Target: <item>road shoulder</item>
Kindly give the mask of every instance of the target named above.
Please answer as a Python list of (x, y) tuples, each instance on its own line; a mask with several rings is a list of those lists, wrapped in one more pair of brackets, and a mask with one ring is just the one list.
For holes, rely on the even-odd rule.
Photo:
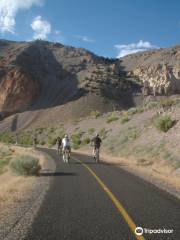
[(42, 167), (41, 171), (40, 176), (36, 177), (30, 177), (14, 176), (9, 170), (4, 174), (0, 176), (0, 235), (0, 239), (10, 240), (8, 239), (18, 240), (23, 239), (35, 216), (49, 188), (50, 184), (50, 177), (44, 176), (44, 173), (49, 172), (55, 171), (55, 164), (53, 160), (46, 154), (32, 148), (25, 148), (14, 146), (10, 146), (13, 150), (19, 153), (24, 154), (30, 154), (38, 158)]

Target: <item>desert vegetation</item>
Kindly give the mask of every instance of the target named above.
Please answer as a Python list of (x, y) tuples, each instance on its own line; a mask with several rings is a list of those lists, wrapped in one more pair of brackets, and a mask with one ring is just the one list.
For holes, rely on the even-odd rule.
[(2, 174), (8, 171), (9, 170), (17, 175), (24, 175), (28, 176), (33, 175), (38, 175), (39, 172), (41, 168), (39, 161), (39, 159), (34, 157), (34, 156), (29, 155), (25, 155), (17, 153), (12, 147), (4, 145), (1, 145), (0, 152), (0, 174)]
[(1, 147), (0, 152), (0, 174), (1, 174), (7, 171), (8, 167), (9, 164), (12, 158), (12, 151), (7, 147)]
[(38, 159), (32, 156), (28, 155), (20, 155), (22, 156), (17, 156), (12, 160), (10, 164), (10, 168), (12, 171), (14, 173), (18, 175), (30, 176), (37, 175), (38, 175), (41, 168), (40, 164)]
[(159, 130), (163, 132), (166, 132), (173, 126), (174, 122), (169, 115), (166, 115), (162, 116), (158, 116), (154, 123), (155, 127)]
[[(151, 158), (164, 159), (169, 162), (173, 162), (173, 166), (179, 166), (178, 154), (178, 150), (172, 147), (173, 141), (170, 139), (171, 134), (178, 132), (175, 128), (179, 129), (179, 125), (177, 112), (180, 111), (179, 98), (168, 98), (160, 98), (160, 100), (151, 99), (142, 106), (126, 109), (128, 110), (116, 111), (102, 114), (97, 111), (90, 112), (90, 118), (85, 118), (77, 119), (76, 124), (72, 123), (70, 130), (66, 127), (66, 123), (57, 123), (57, 125), (50, 125), (46, 127), (39, 128), (22, 131), (18, 133), (4, 132), (0, 134), (0, 141), (10, 144), (14, 144), (18, 139), (18, 143), (24, 146), (32, 146), (34, 137), (37, 137), (37, 145), (51, 147), (55, 146), (58, 135), (62, 138), (67, 131), (69, 133), (71, 140), (73, 149), (78, 149), (83, 148), (90, 149), (90, 141), (98, 132), (103, 141), (103, 147), (107, 152), (116, 156), (133, 156), (139, 159), (145, 159), (151, 162)], [(1, 164), (5, 164), (6, 161)]]

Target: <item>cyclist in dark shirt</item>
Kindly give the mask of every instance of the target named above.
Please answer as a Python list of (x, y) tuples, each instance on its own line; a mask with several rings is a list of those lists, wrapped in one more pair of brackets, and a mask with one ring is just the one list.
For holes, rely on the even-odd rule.
[(99, 134), (97, 134), (96, 137), (95, 136), (92, 140), (93, 148), (93, 152), (94, 158), (96, 158), (96, 154), (98, 150), (98, 154), (101, 146), (102, 141), (100, 137), (99, 138)]
[(57, 143), (57, 153), (58, 155), (61, 154), (62, 150), (62, 140), (59, 136), (57, 139), (56, 145)]

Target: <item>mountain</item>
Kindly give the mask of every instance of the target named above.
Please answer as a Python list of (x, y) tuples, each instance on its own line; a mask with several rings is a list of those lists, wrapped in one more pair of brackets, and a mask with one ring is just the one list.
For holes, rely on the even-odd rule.
[(87, 95), (95, 95), (110, 101), (109, 102), (113, 101), (123, 106), (134, 104), (130, 102), (123, 103), (123, 96), (126, 95), (131, 96), (135, 92), (139, 92), (139, 85), (132, 81), (128, 81), (121, 72), (120, 64), (116, 60), (99, 57), (88, 51), (71, 47), (66, 47), (60, 44), (42, 41), (26, 42), (19, 42), (3, 41), (0, 41), (0, 110), (2, 114), (11, 114), (19, 111), (41, 109), (52, 107), (64, 104)]
[(65, 46), (61, 44), (38, 40), (31, 42), (17, 42), (4, 40), (0, 40), (0, 112), (1, 120), (8, 116), (0, 125), (0, 129), (9, 128), (16, 117), (18, 112), (18, 128), (25, 128), (33, 124), (38, 125), (47, 124), (60, 121), (75, 120), (81, 117), (88, 116), (92, 110), (96, 110), (102, 112), (106, 112), (114, 110), (125, 109), (142, 103), (141, 92), (143, 82), (148, 81), (151, 87), (158, 86), (171, 85), (171, 94), (180, 92), (179, 84), (180, 68), (180, 46), (170, 48), (132, 54), (120, 59), (111, 59), (98, 56), (84, 49)]

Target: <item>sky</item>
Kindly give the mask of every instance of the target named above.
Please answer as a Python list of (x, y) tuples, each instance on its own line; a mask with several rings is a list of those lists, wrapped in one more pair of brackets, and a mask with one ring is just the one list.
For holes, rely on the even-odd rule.
[(149, 50), (154, 48), (167, 47), (180, 44), (180, 0), (89, 0), (0, 0), (0, 38), (18, 41), (31, 41), (37, 39), (41, 39), (55, 42), (59, 42), (66, 45), (85, 48), (99, 55), (107, 57), (121, 57), (138, 51)]

